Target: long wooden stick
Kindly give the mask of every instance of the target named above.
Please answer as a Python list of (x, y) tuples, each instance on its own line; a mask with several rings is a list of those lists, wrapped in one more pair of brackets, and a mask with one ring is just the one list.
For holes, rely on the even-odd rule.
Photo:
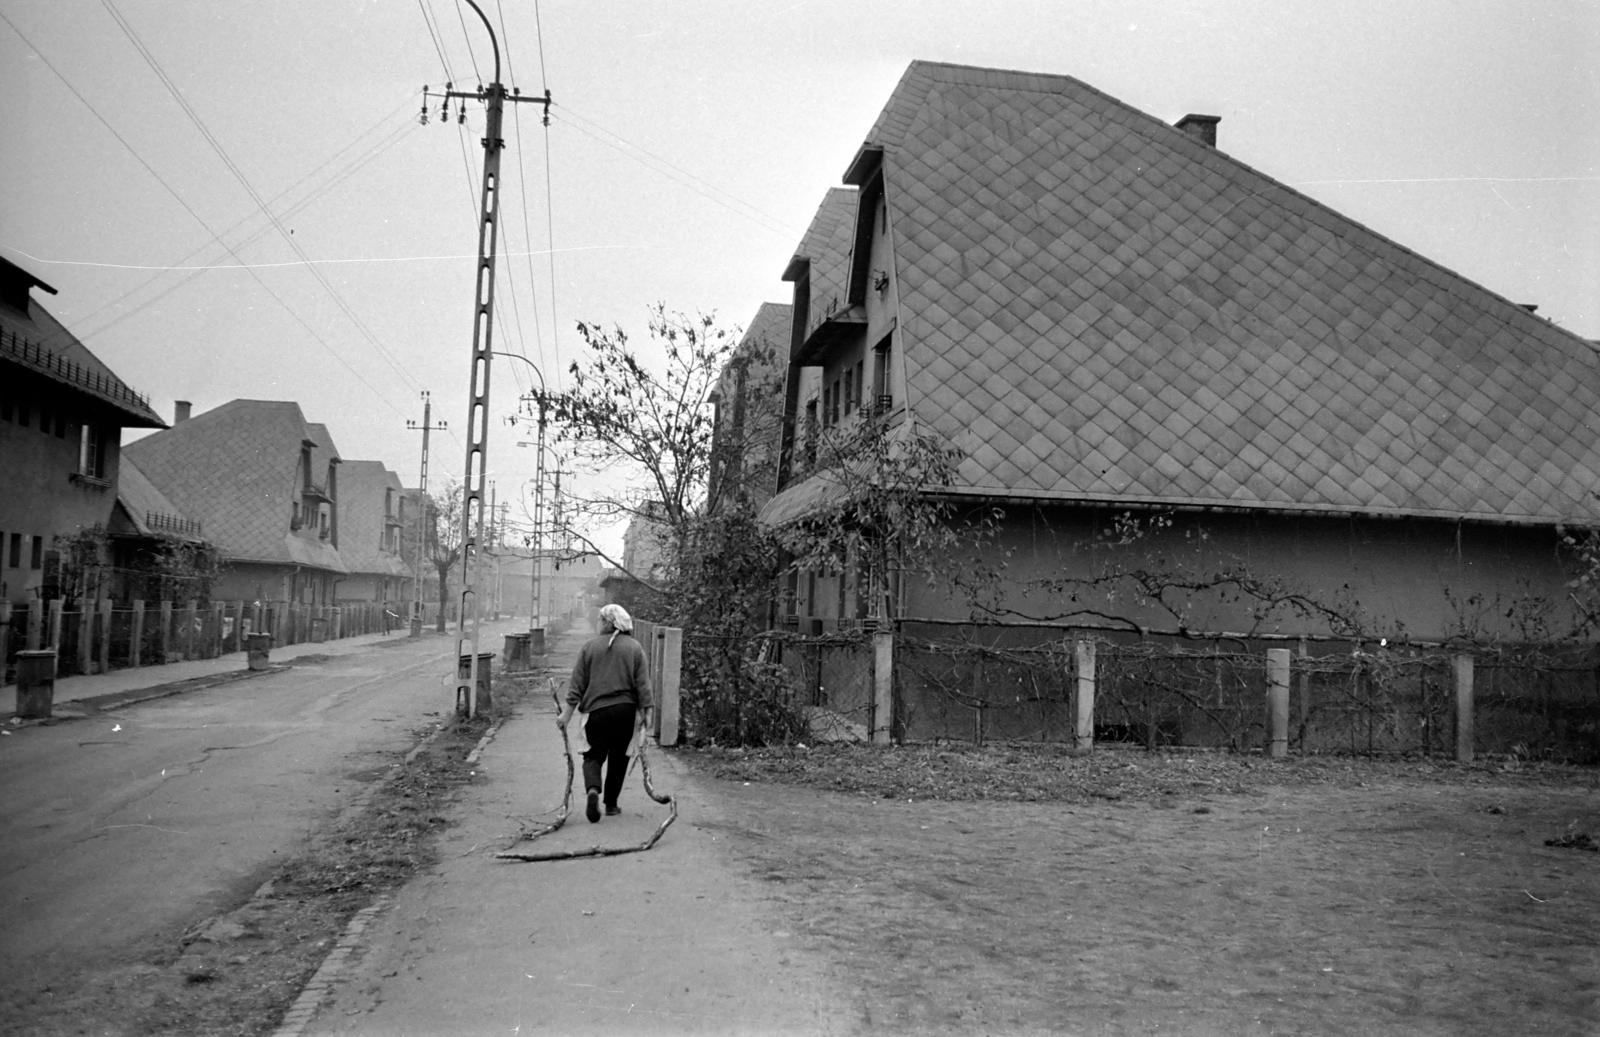
[[(621, 855), (649, 850), (678, 817), (678, 807), (674, 797), (658, 793), (654, 787), (649, 763), (645, 751), (646, 738), (640, 735), (636, 756), (640, 764), (645, 791), (655, 802), (670, 806), (670, 814), (655, 830), (651, 836), (639, 845), (623, 847), (603, 847), (597, 845), (586, 849), (530, 853), (508, 849), (495, 854), (496, 859), (532, 862)], [(539, 839), (556, 831), (564, 825), (570, 813), (574, 778), (574, 767), (567, 728), (562, 727), (563, 752), (567, 769), (567, 781), (562, 805), (557, 819), (537, 831), (521, 834), (514, 844)], [(552, 697), (560, 710), (561, 702), (552, 687)]]

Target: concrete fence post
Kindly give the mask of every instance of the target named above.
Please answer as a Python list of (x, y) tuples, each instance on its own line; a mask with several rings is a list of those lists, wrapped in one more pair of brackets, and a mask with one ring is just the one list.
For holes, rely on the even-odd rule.
[(112, 637), (113, 611), (113, 602), (108, 597), (99, 601), (99, 612), (101, 619), (99, 625), (100, 635), (98, 645), (98, 672), (107, 673), (110, 669), (110, 653)]
[(141, 666), (142, 643), (145, 605), (143, 600), (135, 599), (132, 604), (131, 628), (130, 637), (130, 655), (129, 664), (131, 668), (137, 668)]
[(1075, 742), (1079, 750), (1091, 750), (1094, 745), (1094, 718), (1096, 687), (1096, 642), (1086, 639), (1077, 639), (1074, 643), (1074, 654), (1076, 677)]
[(58, 598), (51, 600), (48, 604), (48, 627), (47, 631), (48, 641), (47, 646), (48, 650), (59, 654), (63, 612), (63, 600)]
[(1472, 655), (1463, 653), (1455, 656), (1453, 662), (1456, 698), (1456, 760), (1461, 763), (1471, 763), (1474, 758), (1474, 660)]
[(670, 627), (665, 629), (658, 707), (656, 714), (659, 744), (665, 746), (678, 745), (680, 721), (680, 704), (683, 632), (681, 628)]
[(184, 632), (183, 637), (184, 655), (186, 659), (198, 658), (196, 632), (195, 628), (198, 604), (195, 599), (190, 599), (187, 603), (184, 611), (183, 620)]
[(1290, 651), (1286, 649), (1267, 649), (1267, 656), (1269, 732), (1270, 736), (1270, 758), (1282, 759), (1288, 756), (1288, 728), (1290, 673)]
[(41, 601), (36, 600), (29, 603), (27, 607), (26, 628), (24, 646), (24, 650), (34, 651), (40, 650), (43, 629), (42, 624), (44, 607)]
[(226, 603), (214, 602), (211, 606), (213, 633), (211, 641), (212, 652), (210, 657), (219, 657), (224, 654), (225, 641), (224, 620), (226, 613)]
[(94, 613), (91, 607), (91, 602), (86, 599), (80, 599), (78, 612), (77, 669), (79, 674), (87, 675), (91, 673), (91, 664), (94, 657), (93, 647), (93, 625)]
[(159, 605), (160, 613), (160, 624), (157, 665), (164, 665), (169, 661), (171, 645), (172, 605), (171, 600), (162, 600)]
[(895, 639), (892, 631), (880, 629), (874, 633), (873, 698), (870, 737), (872, 742), (879, 744), (889, 744), (892, 734), (894, 659)]

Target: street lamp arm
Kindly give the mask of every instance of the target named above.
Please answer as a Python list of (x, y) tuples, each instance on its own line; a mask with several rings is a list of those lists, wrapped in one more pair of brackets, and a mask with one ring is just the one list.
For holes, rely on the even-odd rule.
[(497, 40), (492, 25), (474, 0), (467, 0), (468, 3), (483, 22), (489, 34), (494, 55), (494, 65), (495, 69), (493, 81), (494, 86), (498, 86), (500, 81), (500, 59)]
[(520, 354), (501, 351), (491, 351), (492, 356), (505, 357), (520, 360), (529, 366), (538, 377), (540, 384), (541, 404), (544, 397), (548, 395), (546, 384), (539, 366), (530, 359)]

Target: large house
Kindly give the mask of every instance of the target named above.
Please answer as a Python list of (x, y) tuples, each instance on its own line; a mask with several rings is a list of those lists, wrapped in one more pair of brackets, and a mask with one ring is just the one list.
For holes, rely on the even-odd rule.
[(145, 396), (134, 392), (31, 296), (34, 288), (54, 295), (57, 290), (13, 263), (0, 258), (0, 488), (0, 602), (23, 604), (57, 596), (51, 575), (59, 537), (111, 523), (116, 501), (122, 428), (164, 428)]
[[(1004, 509), (986, 560), (996, 577), (980, 600), (905, 578), (894, 587), (900, 618), (1004, 623), (1115, 624), (1187, 631), (1261, 629), (1251, 600), (1195, 593), (1184, 617), (1102, 596), (1088, 583), (1125, 559), (1162, 557), (1193, 573), (1246, 572), (1315, 598), (1367, 626), (1429, 639), (1470, 632), (1509, 636), (1570, 628), (1558, 528), (1600, 523), (1600, 359), (1596, 346), (1233, 158), (1218, 147), (1218, 118), (1191, 114), (1171, 126), (1071, 78), (919, 62), (911, 64), (784, 273), (794, 286), (781, 486), (762, 514), (771, 523), (803, 521), (825, 503), (832, 482), (814, 467), (816, 444), (827, 429), (876, 420), (897, 434), (933, 435), (961, 452), (948, 499)], [(866, 615), (865, 586), (853, 573), (815, 573), (791, 596), (793, 612), (829, 620)], [(1268, 619), (1278, 633), (1328, 633), (1333, 619), (1287, 611)], [(1122, 556), (1093, 548), (1124, 514)]]
[(344, 460), (338, 469), (339, 553), (349, 572), (339, 583), (335, 596), (337, 601), (384, 603), (397, 617), (407, 614), (401, 609), (411, 601), (411, 572), (416, 559), (403, 557), (404, 531), (409, 522), (407, 496), (397, 474), (378, 461)]
[(212, 588), (213, 599), (289, 603), (322, 606), (336, 604), (338, 583), (350, 573), (340, 551), (340, 456), (325, 426), (307, 422), (297, 403), (238, 399), (191, 417), (188, 405), (180, 402), (176, 422), (168, 429), (130, 444), (124, 450), (152, 485), (184, 515), (199, 523), (219, 554), (224, 570)]
[(708, 496), (712, 508), (722, 507), (741, 495), (758, 508), (775, 494), (783, 423), (783, 387), (792, 330), (792, 308), (786, 304), (762, 303), (724, 367), (711, 398), (714, 406), (713, 441)]

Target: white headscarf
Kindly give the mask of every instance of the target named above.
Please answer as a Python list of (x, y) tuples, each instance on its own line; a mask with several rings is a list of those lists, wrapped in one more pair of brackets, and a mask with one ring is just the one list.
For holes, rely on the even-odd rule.
[(614, 627), (610, 644), (614, 642), (617, 633), (633, 633), (633, 620), (627, 611), (619, 604), (612, 603), (602, 607), (600, 611), (600, 620), (609, 623)]

